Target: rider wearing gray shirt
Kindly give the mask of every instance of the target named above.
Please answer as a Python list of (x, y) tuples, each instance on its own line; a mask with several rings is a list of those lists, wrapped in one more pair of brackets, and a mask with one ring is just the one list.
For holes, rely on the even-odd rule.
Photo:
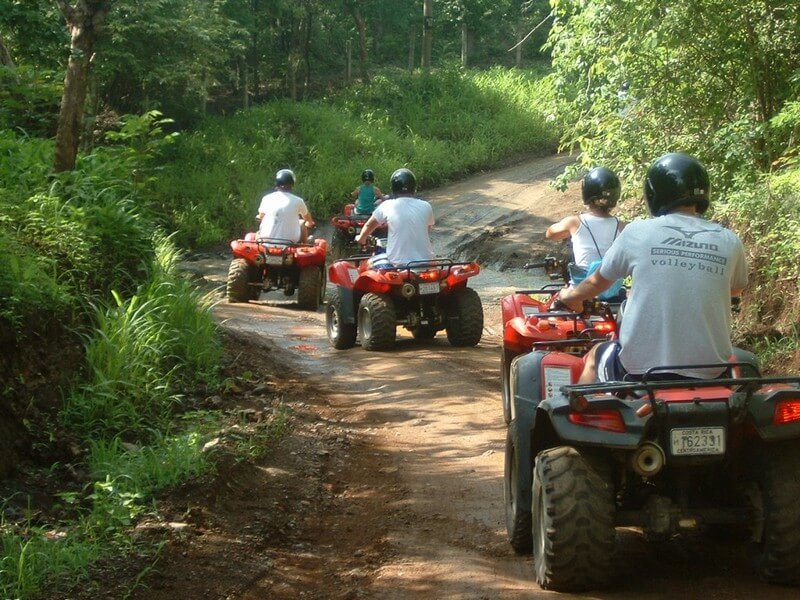
[[(618, 278), (632, 275), (633, 285), (625, 310), (618, 342), (597, 345), (587, 356), (585, 370), (579, 382), (586, 383), (601, 379), (635, 378), (653, 367), (726, 363), (732, 353), (730, 334), (730, 297), (741, 292), (747, 282), (747, 269), (742, 243), (733, 231), (699, 217), (708, 208), (709, 192), (708, 176), (702, 164), (686, 154), (668, 154), (658, 159), (649, 169), (645, 187), (645, 197), (653, 219), (635, 221), (626, 227), (610, 248), (597, 272), (572, 290), (562, 290), (558, 299), (575, 310), (581, 310), (583, 300), (596, 296)], [(717, 377), (721, 369), (670, 369), (679, 376), (702, 378)]]

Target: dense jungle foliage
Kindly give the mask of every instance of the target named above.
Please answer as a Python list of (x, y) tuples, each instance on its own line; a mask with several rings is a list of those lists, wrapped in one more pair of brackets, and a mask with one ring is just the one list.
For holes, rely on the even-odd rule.
[[(714, 215), (739, 231), (750, 252), (752, 281), (738, 325), (742, 339), (757, 348), (768, 365), (784, 365), (800, 356), (798, 261), (800, 250), (800, 7), (796, 2), (603, 0), (437, 0), (434, 4), (432, 70), (422, 70), (422, 1), (354, 0), (116, 0), (104, 3), (110, 11), (94, 47), (78, 163), (73, 171), (53, 173), (54, 142), (70, 38), (56, 3), (50, 0), (0, 0), (0, 401), (7, 416), (0, 427), (1, 474), (26, 465), (44, 466), (51, 475), (84, 472), (59, 494), (58, 522), (33, 519), (22, 497), (7, 496), (0, 526), (0, 595), (33, 599), (54, 582), (79, 582), (104, 553), (134, 550), (123, 529), (151, 508), (153, 492), (212, 467), (202, 449), (215, 428), (195, 400), (232, 384), (219, 375), (219, 342), (208, 303), (177, 271), (180, 249), (221, 242), (248, 227), (256, 200), (277, 167), (290, 166), (299, 174), (298, 188), (318, 217), (333, 211), (366, 163), (377, 171), (380, 185), (398, 164), (413, 167), (425, 188), (522, 154), (574, 150), (580, 158), (561, 183), (590, 165), (605, 164), (625, 175), (628, 212), (641, 212), (641, 180), (650, 160), (666, 151), (683, 150), (701, 156), (712, 172)], [(531, 32), (519, 51), (508, 51)]]

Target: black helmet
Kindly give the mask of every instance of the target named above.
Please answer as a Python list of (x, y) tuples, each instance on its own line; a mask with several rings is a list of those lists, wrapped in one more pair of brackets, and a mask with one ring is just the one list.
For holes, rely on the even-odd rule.
[(399, 168), (391, 175), (391, 185), (392, 193), (397, 194), (403, 193), (412, 194), (416, 191), (416, 178), (412, 171), (406, 168)]
[(710, 186), (709, 177), (705, 167), (700, 161), (689, 155), (682, 153), (670, 153), (662, 156), (653, 163), (648, 170), (644, 186), (644, 194), (649, 211), (652, 215), (657, 216), (667, 214), (677, 206), (695, 204), (698, 213), (702, 214), (708, 209), (710, 200)]
[(362, 182), (374, 182), (375, 180), (375, 175), (373, 170), (369, 169), (365, 169), (361, 174), (361, 178)]
[(295, 182), (295, 176), (293, 172), (289, 169), (281, 169), (276, 173), (275, 178), (275, 187), (290, 187), (294, 186)]
[(582, 182), (582, 196), (584, 204), (595, 204), (602, 207), (611, 208), (615, 206), (621, 195), (621, 187), (620, 180), (614, 172), (604, 167), (595, 167), (584, 178)]

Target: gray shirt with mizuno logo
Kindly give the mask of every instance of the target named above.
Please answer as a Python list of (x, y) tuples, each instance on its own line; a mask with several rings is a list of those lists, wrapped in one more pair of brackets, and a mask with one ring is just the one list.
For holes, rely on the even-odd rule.
[[(732, 353), (730, 337), (731, 317), (730, 291), (742, 288), (747, 284), (747, 270), (743, 246), (735, 232), (702, 218), (674, 212), (666, 216), (632, 222), (623, 230), (604, 257), (600, 269), (601, 276), (611, 281), (632, 275), (632, 289), (627, 302), (620, 332), (620, 361), (629, 373), (642, 374), (652, 367), (675, 365), (691, 365), (727, 362)], [(681, 375), (704, 378), (717, 376), (721, 370), (671, 369)]]

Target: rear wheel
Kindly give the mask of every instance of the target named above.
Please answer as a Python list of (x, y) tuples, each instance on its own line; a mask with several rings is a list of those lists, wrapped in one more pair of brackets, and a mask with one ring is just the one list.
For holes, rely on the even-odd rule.
[[(532, 466), (529, 453), (522, 451), (517, 429), (517, 423), (513, 420), (508, 426), (505, 449), (504, 494), (505, 514), (508, 539), (515, 552), (519, 554), (531, 553), (532, 545), (531, 514), (531, 502), (530, 489)], [(525, 443), (526, 448), (530, 445)]]
[(326, 326), (328, 338), (335, 349), (345, 349), (353, 347), (356, 341), (357, 330), (355, 323), (345, 323), (343, 316), (344, 312), (343, 307), (343, 301), (338, 290), (334, 290), (328, 300), (326, 311)]
[(562, 446), (540, 452), (537, 457), (533, 475), (532, 526), (535, 578), (541, 588), (559, 591), (581, 591), (603, 586), (611, 579), (615, 537), (613, 487), (606, 469), (597, 468), (574, 447)]
[(316, 311), (324, 298), (324, 291), (322, 283), (324, 276), (324, 267), (318, 266), (311, 266), (301, 269), (297, 291), (299, 308)]
[(257, 299), (260, 295), (261, 290), (259, 286), (251, 286), (250, 283), (258, 281), (255, 267), (251, 265), (244, 258), (234, 258), (229, 267), (226, 289), (227, 300), (232, 303), (241, 302), (246, 302)]
[(510, 372), (511, 362), (520, 354), (503, 348), (501, 358), (501, 385), (502, 395), (503, 413), (506, 424), (510, 423), (511, 419), (511, 385)]
[(755, 515), (752, 530), (751, 556), (754, 569), (764, 581), (781, 584), (800, 584), (800, 489), (800, 480), (797, 476), (800, 471), (800, 443), (794, 441), (768, 446), (754, 458), (752, 472), (753, 483), (748, 494)]
[(393, 347), (396, 337), (396, 314), (394, 304), (390, 297), (367, 292), (361, 299), (358, 314), (358, 329), (362, 347), (366, 350), (385, 350)]
[(476, 346), (481, 339), (483, 328), (483, 313), (481, 301), (476, 291), (466, 287), (457, 290), (451, 294), (446, 307), (446, 330), (448, 339), (452, 346)]

